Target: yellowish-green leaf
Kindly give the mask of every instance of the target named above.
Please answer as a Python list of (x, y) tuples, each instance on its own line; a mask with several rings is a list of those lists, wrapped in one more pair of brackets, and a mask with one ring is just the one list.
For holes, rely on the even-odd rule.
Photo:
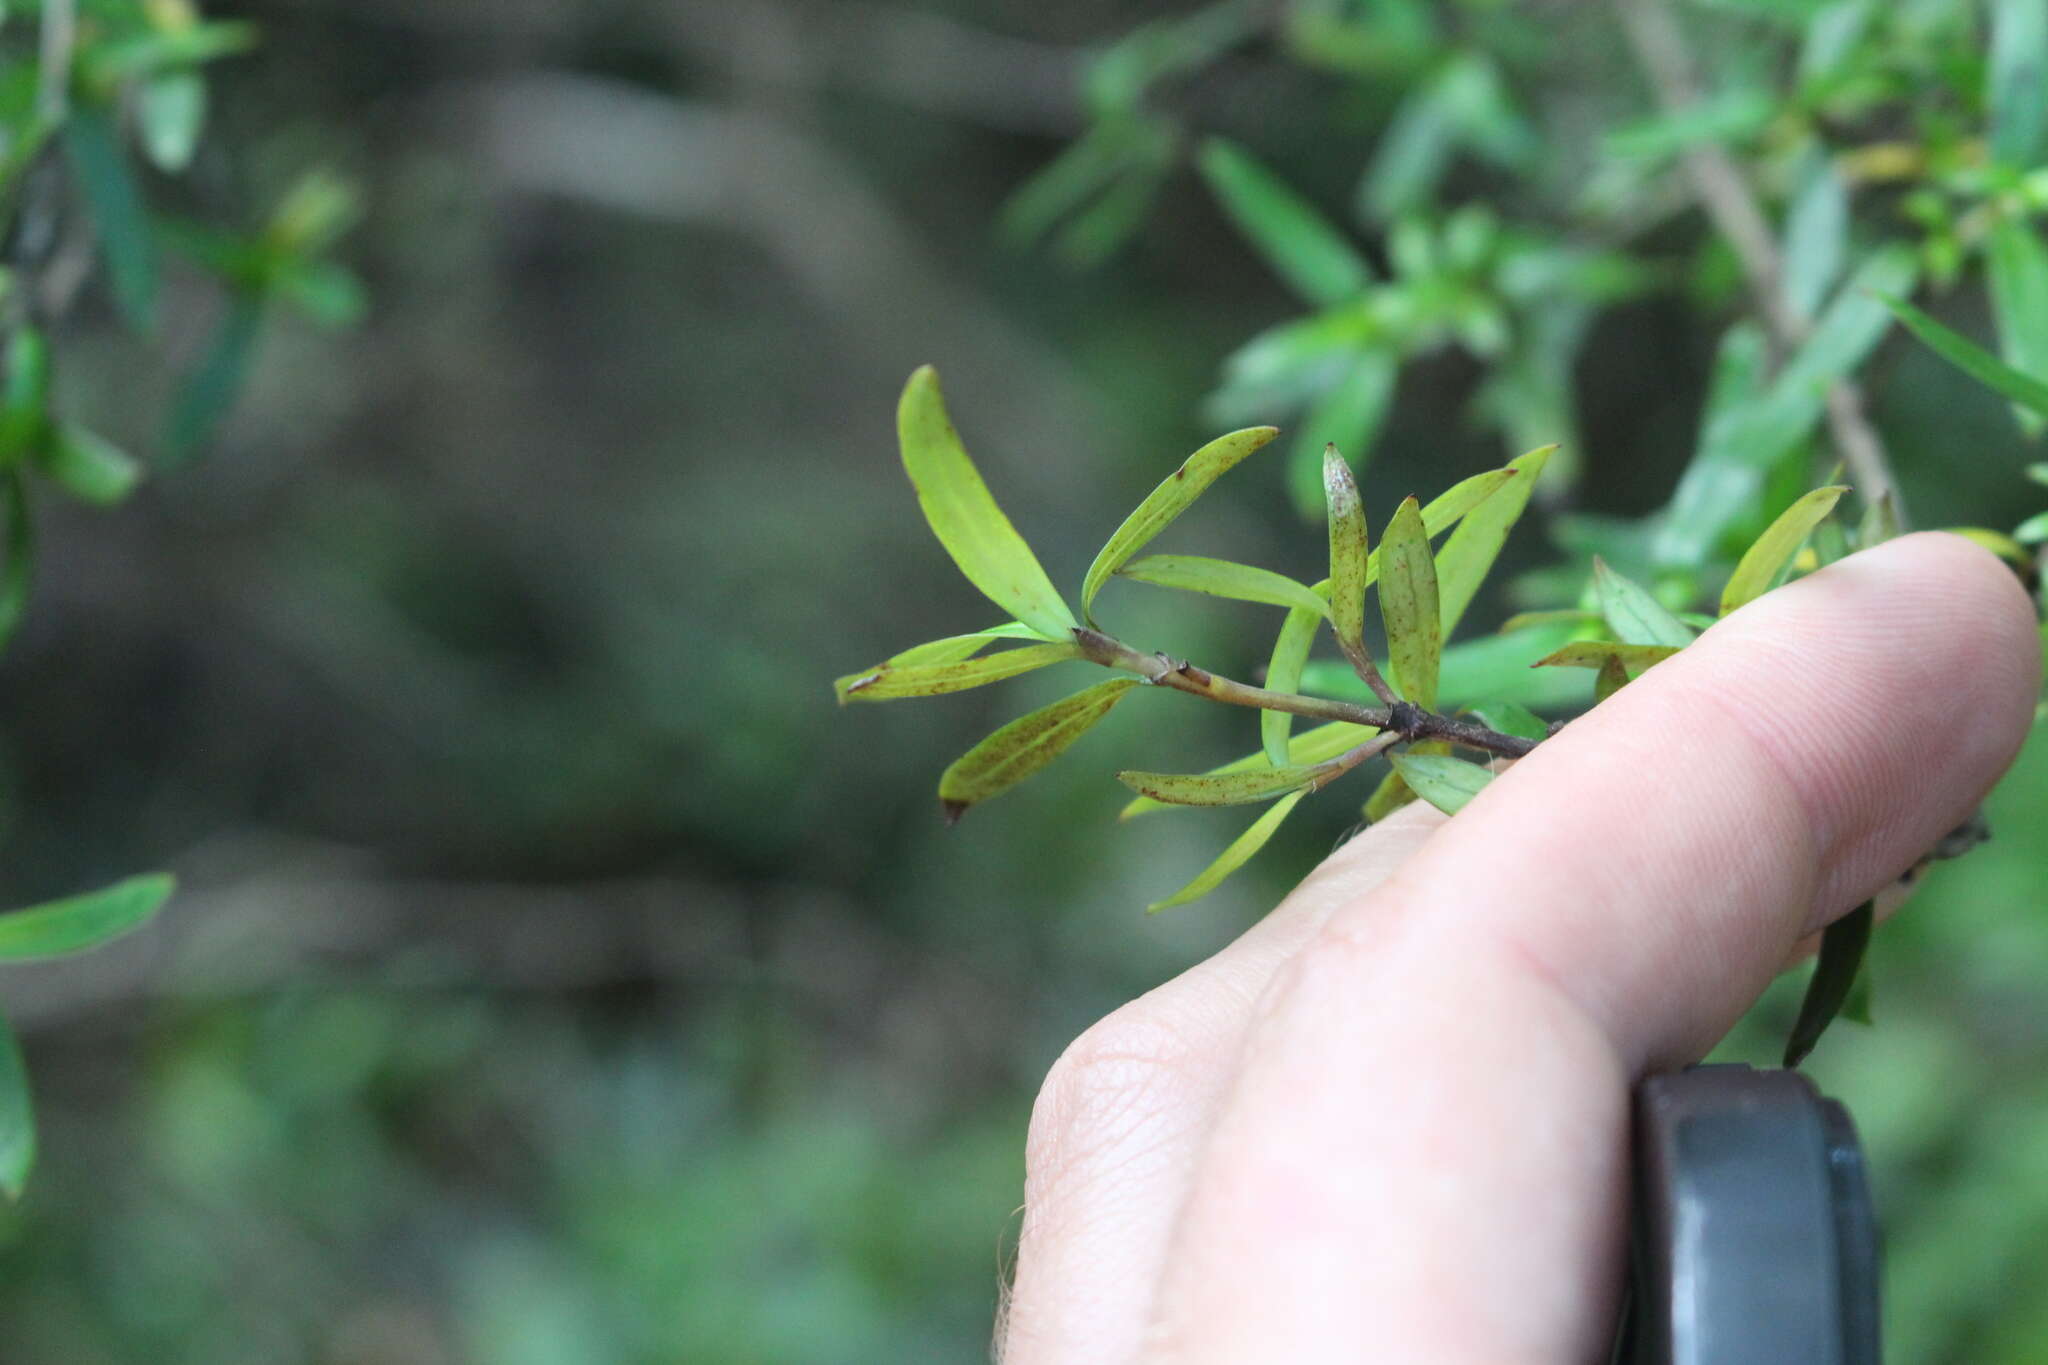
[(1389, 756), (1395, 771), (1415, 794), (1447, 814), (1456, 814), (1485, 786), (1493, 780), (1494, 774), (1485, 767), (1447, 755), (1410, 753)]
[(1848, 488), (1838, 485), (1813, 490), (1799, 498), (1766, 529), (1744, 554), (1723, 590), (1720, 609), (1724, 616), (1767, 592), (1819, 523), (1830, 514)]
[(1078, 645), (1048, 643), (1007, 650), (991, 655), (945, 662), (899, 666), (886, 663), (864, 672), (838, 678), (833, 686), (840, 702), (858, 701), (869, 702), (938, 695), (982, 686), (1053, 664), (1082, 657)]
[(1524, 511), (1545, 466), (1556, 447), (1546, 445), (1522, 455), (1506, 468), (1515, 472), (1512, 479), (1469, 510), (1438, 556), (1436, 565), (1443, 632), (1447, 637), (1457, 626), (1501, 552), (1510, 531)]
[(890, 657), (879, 667), (898, 667), (947, 663), (971, 657), (993, 642), (1005, 639), (1043, 641), (1044, 637), (1021, 623), (1013, 622), (978, 632), (940, 638), (908, 649)]
[[(1323, 616), (1302, 607), (1289, 609), (1271, 654), (1264, 684), (1270, 691), (1298, 692), (1303, 669)], [(1289, 764), (1289, 739), (1293, 717), (1285, 711), (1266, 709), (1260, 712), (1261, 740), (1265, 753), (1274, 767)], [(1321, 595), (1330, 591), (1327, 580), (1311, 590)]]
[[(1987, 281), (2003, 359), (2018, 371), (2035, 376), (2048, 375), (2048, 251), (2031, 225), (2019, 216), (1999, 215), (1989, 231), (1986, 255)], [(2041, 415), (2028, 408), (2016, 405), (2014, 411), (2024, 431), (2037, 435), (2044, 423)]]
[[(1511, 465), (1465, 478), (1423, 506), (1421, 515), (1427, 533), (1433, 538), (1450, 528), (1476, 507), (1520, 477), (1517, 465)], [(1552, 446), (1543, 448), (1547, 452), (1556, 448)]]
[(1406, 699), (1428, 710), (1435, 704), (1443, 638), (1437, 573), (1417, 502), (1412, 497), (1402, 501), (1383, 538), (1379, 598), (1395, 685)]
[[(1329, 722), (1289, 738), (1286, 764), (1275, 765), (1264, 751), (1248, 755), (1210, 770), (1207, 776), (1224, 776), (1287, 766), (1312, 766), (1322, 764), (1351, 750), (1377, 733), (1373, 728), (1348, 722)], [(1126, 820), (1145, 813), (1173, 808), (1172, 804), (1139, 795), (1119, 811), (1119, 820)]]
[(1601, 628), (1604, 620), (1598, 613), (1574, 608), (1534, 610), (1515, 614), (1502, 623), (1496, 634), (1507, 635), (1526, 629), (1560, 625)]
[(96, 891), (0, 914), (0, 961), (19, 961), (63, 956), (89, 949), (137, 929), (150, 920), (176, 888), (172, 875), (160, 873), (131, 877)]
[(2028, 551), (2012, 537), (1988, 528), (1961, 526), (1944, 528), (1947, 532), (1967, 538), (2012, 565), (2023, 574), (2031, 572), (2032, 558)]
[(1594, 581), (1604, 617), (1620, 641), (1635, 644), (1662, 645), (1681, 648), (1695, 639), (1695, 633), (1666, 608), (1643, 586), (1615, 571), (1596, 555), (1594, 562)]
[(1358, 488), (1351, 470), (1333, 443), (1323, 449), (1324, 485), (1327, 505), (1330, 576), (1329, 602), (1334, 632), (1346, 653), (1355, 656), (1364, 651), (1363, 632), (1368, 560), (1368, 529)]
[(4, 1019), (0, 1019), (0, 1189), (10, 1200), (18, 1200), (23, 1193), (36, 1156), (35, 1120), (28, 1075), (17, 1037)]
[(1549, 727), (1547, 722), (1523, 705), (1512, 701), (1498, 700), (1478, 703), (1467, 708), (1468, 713), (1480, 723), (1493, 730), (1521, 738), (1540, 741), (1548, 737)]
[(2048, 415), (2048, 381), (2013, 368), (1965, 337), (1933, 319), (1908, 301), (1881, 291), (1874, 296), (1935, 353), (1982, 384), (2037, 413)]
[(1239, 147), (1218, 137), (1203, 143), (1197, 165), (1230, 218), (1259, 249), (1274, 269), (1310, 304), (1327, 307), (1354, 297), (1371, 282), (1371, 270), (1362, 257), (1330, 222), (1262, 164)]
[(1082, 615), (1092, 624), (1092, 603), (1102, 586), (1141, 549), (1182, 514), (1216, 480), (1279, 433), (1277, 427), (1261, 426), (1229, 433), (1201, 447), (1142, 501), (1104, 545), (1086, 574), (1082, 592)]
[(964, 575), (993, 602), (1046, 637), (1059, 638), (1078, 624), (1029, 548), (992, 497), (970, 459), (947, 412), (935, 370), (925, 365), (912, 374), (899, 401), (898, 428), (902, 459), (928, 523)]
[(1139, 679), (1111, 679), (1027, 714), (993, 732), (945, 770), (939, 784), (939, 795), (949, 822), (957, 820), (970, 806), (999, 795), (1046, 767), (1106, 715), (1132, 689), (1143, 685)]
[(1593, 692), (1593, 698), (1596, 705), (1606, 700), (1631, 680), (1626, 666), (1619, 656), (1610, 653), (1598, 669)]
[(1611, 657), (1616, 657), (1635, 674), (1680, 652), (1677, 647), (1588, 640), (1569, 642), (1530, 667), (1578, 667), (1598, 669)]
[(1153, 800), (1175, 805), (1216, 806), (1242, 804), (1261, 800), (1310, 786), (1328, 775), (1328, 765), (1318, 764), (1195, 774), (1172, 774), (1125, 770), (1116, 774), (1119, 781)]
[(1264, 812), (1205, 869), (1187, 885), (1172, 895), (1147, 906), (1149, 914), (1189, 903), (1205, 896), (1241, 867), (1267, 843), (1298, 802), (1309, 793), (1305, 790), (1297, 790), (1283, 796)]
[(1284, 575), (1265, 569), (1210, 557), (1181, 555), (1154, 555), (1132, 562), (1118, 571), (1120, 576), (1161, 586), (1235, 599), (1313, 611), (1327, 618), (1330, 613), (1330, 604), (1306, 585)]

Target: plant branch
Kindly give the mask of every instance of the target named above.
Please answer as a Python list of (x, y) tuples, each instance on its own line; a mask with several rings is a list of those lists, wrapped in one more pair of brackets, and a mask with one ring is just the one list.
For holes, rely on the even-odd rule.
[(1088, 661), (1138, 675), (1148, 682), (1224, 704), (1279, 711), (1312, 719), (1353, 723), (1392, 733), (1396, 742), (1438, 739), (1504, 757), (1519, 758), (1532, 751), (1538, 742), (1498, 732), (1487, 727), (1447, 716), (1398, 700), (1382, 707), (1275, 691), (1230, 679), (1166, 655), (1143, 653), (1101, 632), (1081, 627), (1073, 635)]
[[(1808, 324), (1788, 306), (1783, 287), (1783, 262), (1768, 219), (1739, 166), (1719, 144), (1709, 141), (1687, 147), (1682, 161), (1701, 207), (1735, 252), (1775, 356), (1782, 360), (1806, 337)], [(1692, 107), (1700, 98), (1700, 80), (1678, 24), (1664, 0), (1615, 0), (1617, 12), (1635, 54), (1665, 111), (1676, 112)], [(1869, 503), (1890, 494), (1903, 526), (1904, 510), (1883, 443), (1870, 420), (1860, 385), (1845, 377), (1831, 384), (1825, 399), (1831, 437), (1860, 494)]]

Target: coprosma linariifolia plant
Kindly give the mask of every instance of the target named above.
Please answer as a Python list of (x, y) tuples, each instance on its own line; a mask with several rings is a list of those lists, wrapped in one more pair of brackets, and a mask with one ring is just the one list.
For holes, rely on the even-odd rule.
[[(1311, 1), (1278, 6), (1227, 1), (1136, 33), (1104, 52), (1087, 87), (1094, 126), (1013, 201), (1007, 227), (1026, 241), (1051, 236), (1071, 260), (1099, 260), (1133, 232), (1186, 137), (1159, 90), (1187, 86), (1228, 55), (1257, 50), (1401, 92), (1360, 179), (1353, 213), (1392, 271), (1238, 144), (1200, 140), (1196, 166), (1227, 216), (1312, 312), (1259, 334), (1228, 359), (1212, 416), (1302, 415), (1286, 466), (1289, 490), (1327, 526), (1327, 577), (1312, 584), (1248, 564), (1143, 550), (1224, 474), (1278, 435), (1271, 425), (1230, 431), (1188, 456), (1107, 540), (1070, 607), (989, 494), (951, 425), (932, 369), (912, 375), (897, 412), (902, 457), (929, 524), (966, 577), (1013, 619), (927, 643), (837, 681), (844, 703), (939, 695), (1069, 662), (1120, 674), (1006, 724), (944, 771), (938, 794), (949, 819), (1038, 773), (1133, 694), (1168, 692), (1259, 712), (1259, 750), (1209, 772), (1122, 771), (1129, 817), (1177, 807), (1267, 804), (1214, 861), (1154, 911), (1202, 897), (1251, 858), (1302, 801), (1358, 774), (1367, 822), (1418, 798), (1452, 813), (1555, 728), (1535, 712), (1596, 705), (1765, 591), (1900, 532), (1905, 514), (1881, 434), (1867, 414), (1860, 374), (1896, 316), (1953, 362), (2013, 400), (2030, 436), (2048, 420), (2048, 256), (2035, 221), (2048, 205), (2048, 8), (2033, 0), (1962, 4), (1730, 0), (1708, 7), (1720, 62), (1693, 57), (1694, 20), (1656, 0), (1551, 9), (1561, 27), (1587, 15), (1624, 33), (1652, 111), (1594, 126), (1588, 147), (1548, 148), (1526, 101), (1583, 96), (1584, 77), (1516, 4)], [(1640, 521), (1550, 516), (1565, 563), (1516, 582), (1525, 606), (1493, 636), (1450, 643), (1519, 518), (1572, 485), (1572, 369), (1593, 317), (1612, 302), (1662, 292), (1682, 298), (1721, 332), (1694, 453), (1666, 508)], [(1354, 467), (1372, 451), (1405, 361), (1452, 344), (1483, 365), (1479, 414), (1506, 438), (1555, 440), (1424, 501), (1405, 497), (1371, 535)], [(1256, 683), (1115, 635), (1095, 617), (1097, 593), (1112, 578), (1272, 605), (1286, 612)], [(1875, 914), (1867, 903), (1829, 929), (1785, 1055), (1795, 1065), (1838, 1013), (1869, 1017), (1861, 960)], [(1945, 328), (1906, 300), (1920, 285), (1951, 286), (1984, 263), (2004, 361)], [(2006, 533), (1965, 527), (2038, 590), (2048, 514)], [(1709, 229), (1691, 256), (1673, 259), (1671, 221), (1695, 211)], [(1512, 188), (1456, 204), (1448, 187), (1475, 168)], [(1544, 175), (1545, 154), (1591, 168), (1570, 191)], [(1975, 820), (1929, 853), (1951, 857), (1983, 836)], [(1327, 625), (1339, 659), (1310, 658)], [(1583, 691), (1531, 680), (1591, 676)], [(1369, 645), (1368, 617), (1382, 627), (1384, 656)]]
[[(123, 502), (154, 469), (174, 469), (196, 460), (241, 387), (268, 311), (280, 304), (324, 325), (346, 324), (361, 311), (361, 286), (326, 253), (355, 217), (353, 192), (332, 175), (315, 170), (287, 189), (265, 221), (252, 231), (231, 231), (169, 215), (158, 202), (189, 198), (175, 184), (201, 153), (209, 106), (208, 66), (251, 49), (256, 33), (247, 23), (208, 21), (186, 0), (19, 0), (0, 4), (0, 346), (6, 361), (0, 392), (0, 648), (12, 639), (30, 603), (37, 502), (55, 496), (103, 507)], [(219, 322), (185, 370), (149, 460), (122, 449), (60, 398), (67, 320), (98, 279), (126, 328), (145, 345), (157, 345), (158, 300), (167, 249), (222, 286)], [(173, 892), (170, 874), (133, 876), (96, 891), (0, 914), (0, 963), (58, 958), (92, 948), (147, 923)], [(33, 1113), (21, 1052), (11, 1030), (0, 1019), (0, 1193), (19, 1196), (36, 1155)]]

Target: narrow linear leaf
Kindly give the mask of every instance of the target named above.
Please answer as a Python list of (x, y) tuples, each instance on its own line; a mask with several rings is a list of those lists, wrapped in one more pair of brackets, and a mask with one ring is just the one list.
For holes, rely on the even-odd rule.
[(144, 149), (154, 167), (167, 173), (178, 173), (190, 166), (206, 116), (207, 88), (203, 77), (193, 70), (167, 72), (143, 82), (136, 96), (136, 119)]
[[(1289, 609), (1270, 656), (1265, 685), (1271, 691), (1294, 692), (1299, 689), (1302, 672), (1323, 616), (1302, 607)], [(1267, 709), (1260, 712), (1261, 741), (1265, 753), (1274, 768), (1285, 766), (1291, 761), (1289, 755), (1292, 714), (1282, 711)], [(1320, 586), (1312, 591), (1327, 591), (1327, 587)]]
[(1130, 770), (1117, 772), (1117, 779), (1140, 794), (1164, 803), (1176, 805), (1216, 806), (1242, 804), (1261, 800), (1306, 787), (1327, 775), (1327, 768), (1320, 764), (1197, 774), (1171, 774)]
[(1912, 333), (1946, 361), (1999, 394), (2041, 415), (2048, 416), (2048, 383), (2012, 368), (1983, 348), (1940, 323), (1904, 299), (1880, 293), (1878, 298)]
[(1373, 276), (1365, 261), (1334, 226), (1298, 194), (1243, 149), (1221, 138), (1210, 138), (1199, 155), (1199, 169), (1230, 218), (1286, 282), (1310, 304), (1327, 307), (1360, 293)]
[(1989, 84), (1990, 149), (1996, 162), (2017, 169), (2034, 169), (2042, 150), (2044, 123), (2048, 123), (2048, 9), (2037, 0), (1992, 0)]
[[(1425, 529), (1432, 538), (1441, 534), (1490, 497), (1523, 475), (1518, 463), (1465, 478), (1423, 506), (1421, 514)], [(1555, 451), (1555, 445), (1541, 448), (1546, 452)]]
[(1287, 479), (1289, 494), (1305, 518), (1314, 518), (1323, 511), (1322, 452), (1329, 443), (1354, 452), (1362, 468), (1369, 462), (1377, 437), (1390, 409), (1400, 369), (1400, 356), (1389, 348), (1361, 350), (1304, 414), (1288, 458)]
[(1329, 601), (1333, 630), (1346, 654), (1357, 655), (1364, 653), (1364, 617), (1369, 547), (1367, 525), (1359, 490), (1351, 470), (1334, 444), (1323, 448), (1323, 480), (1328, 513), (1329, 573)]
[(1724, 616), (1767, 592), (1785, 567), (1790, 564), (1816, 526), (1831, 513), (1847, 489), (1843, 484), (1809, 491), (1786, 509), (1745, 552), (1722, 592), (1720, 611)]
[(2033, 567), (2033, 558), (2019, 542), (2012, 537), (1988, 528), (1963, 526), (1943, 527), (1946, 532), (1964, 537), (2002, 559), (2023, 575), (2030, 573)]
[(1447, 637), (1457, 626), (1501, 552), (1510, 531), (1525, 509), (1545, 466), (1556, 447), (1540, 447), (1521, 456), (1508, 466), (1514, 478), (1469, 509), (1436, 559), (1442, 633)]
[(1530, 667), (1576, 667), (1598, 669), (1611, 657), (1618, 658), (1631, 672), (1640, 672), (1680, 652), (1678, 647), (1606, 641), (1575, 641), (1566, 644)]
[(992, 497), (970, 459), (947, 412), (936, 372), (929, 364), (912, 373), (899, 402), (898, 425), (902, 459), (930, 527), (968, 580), (999, 606), (1046, 636), (1061, 636), (1078, 624), (1029, 548)]
[(841, 704), (851, 701), (871, 702), (946, 694), (989, 684), (1052, 664), (1081, 658), (1079, 646), (1071, 644), (1040, 644), (950, 662), (899, 666), (883, 665), (835, 680), (834, 690)]
[(1111, 679), (1020, 717), (993, 732), (945, 770), (938, 785), (940, 798), (949, 822), (954, 822), (971, 806), (1005, 792), (1046, 767), (1114, 708), (1132, 689), (1143, 685), (1139, 679)]
[(1390, 755), (1393, 768), (1415, 794), (1447, 814), (1456, 814), (1496, 776), (1486, 767), (1447, 755), (1410, 753)]
[(1594, 581), (1604, 617), (1620, 641), (1633, 644), (1661, 645), (1681, 648), (1695, 638), (1694, 632), (1667, 609), (1644, 587), (1614, 570), (1596, 555), (1594, 561)]
[(167, 428), (161, 465), (173, 469), (189, 465), (205, 452), (220, 424), (240, 394), (253, 363), (262, 327), (264, 304), (262, 293), (242, 288), (236, 292), (200, 362), (182, 382)]
[(1540, 716), (1517, 702), (1501, 700), (1477, 703), (1466, 708), (1467, 712), (1482, 724), (1495, 731), (1530, 740), (1543, 740), (1549, 736), (1549, 726)]
[(1629, 683), (1630, 677), (1627, 668), (1620, 657), (1610, 654), (1599, 667), (1594, 684), (1593, 697), (1595, 706), (1604, 701)]
[(1307, 792), (1299, 789), (1282, 797), (1264, 812), (1206, 868), (1184, 887), (1170, 896), (1147, 906), (1148, 913), (1155, 913), (1192, 902), (1207, 895), (1260, 851)]
[(1012, 622), (983, 631), (941, 638), (912, 647), (890, 657), (877, 667), (887, 668), (948, 663), (972, 657), (993, 642), (1005, 639), (1022, 639), (1039, 642), (1045, 638), (1021, 623)]
[(122, 147), (111, 111), (86, 104), (73, 109), (64, 135), (68, 154), (90, 206), (117, 303), (129, 324), (139, 330), (148, 330), (154, 320), (159, 271), (156, 246), (145, 206)]
[(1156, 585), (1235, 599), (1293, 608), (1300, 607), (1328, 617), (1331, 605), (1302, 582), (1272, 571), (1215, 558), (1179, 555), (1159, 555), (1142, 558), (1118, 570), (1120, 576)]
[(0, 961), (20, 961), (62, 956), (90, 949), (139, 928), (154, 916), (175, 889), (175, 880), (170, 874), (158, 873), (131, 877), (96, 891), (0, 914)]
[(1800, 181), (1787, 214), (1782, 251), (1784, 262), (1784, 290), (1788, 304), (1801, 319), (1812, 319), (1840, 271), (1847, 252), (1850, 209), (1848, 189), (1825, 150), (1817, 146), (1808, 150), (1800, 171)]
[[(1208, 771), (1205, 776), (1225, 776), (1269, 769), (1278, 766), (1317, 766), (1346, 753), (1379, 732), (1369, 727), (1347, 722), (1329, 722), (1294, 736), (1289, 739), (1286, 764), (1274, 765), (1264, 751), (1248, 755)], [(1174, 809), (1174, 804), (1139, 795), (1119, 811), (1119, 821), (1155, 811)]]
[(55, 428), (37, 463), (44, 473), (74, 496), (91, 503), (107, 506), (122, 501), (142, 478), (142, 467), (135, 459), (103, 437), (77, 424), (64, 423)]
[(1816, 966), (1788, 1040), (1783, 1063), (1788, 1068), (1796, 1067), (1810, 1052), (1847, 1000), (1865, 954), (1874, 921), (1874, 902), (1867, 901), (1824, 929)]
[[(2048, 375), (2048, 251), (2031, 225), (2014, 217), (2002, 216), (1992, 225), (1987, 244), (1988, 285), (2003, 359), (2016, 370), (2031, 375)], [(2021, 406), (2014, 410), (2023, 429), (2032, 436), (2044, 426), (2042, 416)]]
[(20, 1200), (36, 1157), (36, 1138), (32, 1096), (26, 1067), (17, 1036), (4, 1018), (0, 1018), (0, 1190), (11, 1200)]
[(1188, 457), (1178, 469), (1159, 484), (1122, 523), (1105, 544), (1085, 575), (1081, 604), (1083, 617), (1092, 625), (1092, 603), (1103, 584), (1199, 498), (1218, 478), (1278, 435), (1278, 428), (1263, 426), (1232, 432), (1207, 443)]
[(1411, 497), (1401, 503), (1383, 538), (1379, 601), (1388, 643), (1389, 660), (1396, 685), (1407, 700), (1428, 710), (1435, 706), (1442, 649), (1443, 631), (1436, 568), (1416, 500)]

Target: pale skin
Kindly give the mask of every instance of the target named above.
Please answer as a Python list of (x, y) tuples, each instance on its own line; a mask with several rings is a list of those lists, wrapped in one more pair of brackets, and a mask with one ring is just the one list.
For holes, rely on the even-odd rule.
[(1412, 806), (1340, 848), (1271, 914), (1214, 957), (1112, 1014), (1075, 1041), (1050, 1073), (1030, 1123), (1024, 1226), (1002, 1346), (1005, 1365), (1403, 1362), (1577, 1365), (1606, 1360), (1625, 1239), (1627, 1102), (1636, 1078), (1700, 1058), (1819, 928), (1887, 885), (1969, 815), (2018, 752), (2038, 694), (2041, 647), (2032, 608), (2010, 570), (1960, 538), (1916, 534), (1854, 557), (1747, 606), (1507, 771), (1453, 821)]

